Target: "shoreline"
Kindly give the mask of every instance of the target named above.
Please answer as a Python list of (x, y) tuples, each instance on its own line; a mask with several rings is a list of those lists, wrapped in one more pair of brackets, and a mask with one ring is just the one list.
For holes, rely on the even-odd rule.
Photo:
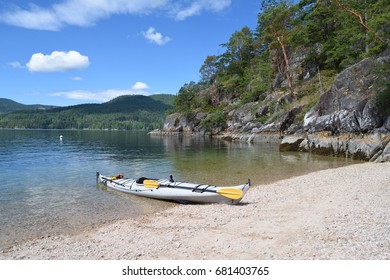
[(283, 260), (328, 259), (343, 260), (341, 259), (390, 260), (390, 171), (390, 162), (385, 163), (361, 163), (338, 168), (319, 171), (279, 181), (270, 184), (252, 186), (240, 204), (236, 206), (221, 204), (197, 205), (178, 205), (159, 212), (140, 216), (133, 219), (122, 220), (74, 235), (57, 235), (29, 241), (0, 252), (0, 259), (32, 259), (36, 260), (103, 259), (108, 260), (135, 259), (248, 259)]

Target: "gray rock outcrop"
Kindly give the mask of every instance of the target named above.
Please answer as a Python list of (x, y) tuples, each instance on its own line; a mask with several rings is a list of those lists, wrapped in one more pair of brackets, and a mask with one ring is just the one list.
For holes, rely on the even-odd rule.
[(306, 135), (298, 148), (293, 144), (288, 147), (289, 138), (282, 140), (281, 147), (286, 150), (296, 150), (350, 157), (363, 160), (380, 161), (389, 160), (387, 147), (390, 140), (390, 117), (386, 113), (389, 108), (383, 108), (377, 99), (378, 93), (385, 90), (385, 86), (390, 82), (390, 71), (383, 65), (390, 62), (390, 48), (375, 58), (367, 58), (341, 72), (336, 78), (330, 90), (324, 93), (317, 104), (305, 115), (303, 124)]
[(357, 135), (348, 133), (344, 133), (334, 137), (331, 133), (321, 132), (319, 133), (300, 135), (289, 135), (284, 137), (280, 145), (280, 151), (294, 151), (309, 152), (324, 155), (342, 156), (359, 160), (372, 161), (390, 161), (390, 133), (376, 133)]
[[(390, 161), (390, 123), (389, 108), (385, 108), (378, 98), (378, 93), (385, 92), (389, 104), (390, 95), (390, 68), (390, 47), (376, 57), (366, 58), (339, 73), (329, 89), (320, 96), (318, 103), (305, 114), (301, 124), (296, 121), (298, 114), (302, 120), (304, 110), (298, 101), (295, 105), (289, 94), (277, 89), (266, 95), (265, 100), (247, 103), (241, 106), (234, 106), (231, 111), (226, 112), (226, 123), (218, 128), (212, 128), (210, 134), (218, 134), (221, 138), (232, 141), (262, 142), (259, 138), (263, 137), (267, 141), (280, 141), (280, 151), (304, 151), (327, 155), (343, 156), (358, 159), (376, 161)], [(209, 117), (206, 113), (196, 112), (192, 114), (185, 115), (177, 113), (167, 116), (164, 125), (163, 131), (177, 133), (206, 133), (201, 122)], [(301, 78), (305, 81), (310, 78), (303, 77), (305, 72), (301, 64), (305, 55), (301, 54), (295, 61), (295, 68), (300, 70), (293, 73), (300, 73), (294, 77), (295, 82)], [(283, 85), (283, 76), (278, 75), (278, 85)], [(226, 96), (220, 96), (220, 99), (233, 105)]]
[(304, 116), (304, 129), (309, 133), (314, 133), (322, 131), (330, 131), (334, 135), (340, 133), (368, 133), (385, 125), (386, 116), (385, 112), (378, 103), (377, 98), (377, 93), (384, 90), (384, 86), (390, 81), (390, 71), (381, 72), (384, 64), (390, 62), (390, 49), (375, 58), (367, 58), (341, 72), (336, 78), (330, 90), (326, 92), (321, 96), (319, 102)]

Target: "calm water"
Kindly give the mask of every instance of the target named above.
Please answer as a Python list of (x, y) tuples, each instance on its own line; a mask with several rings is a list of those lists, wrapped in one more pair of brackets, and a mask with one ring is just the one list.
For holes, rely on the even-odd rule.
[(96, 184), (95, 175), (97, 170), (106, 175), (123, 173), (128, 177), (139, 177), (168, 178), (171, 173), (178, 180), (224, 185), (233, 185), (243, 183), (250, 177), (254, 185), (269, 183), (277, 180), (318, 170), (332, 168), (353, 163), (349, 160), (298, 153), (279, 153), (277, 144), (263, 144), (231, 143), (200, 138), (158, 137), (149, 136), (144, 132), (112, 131), (70, 131), (48, 130), (0, 130), (0, 250), (22, 240), (59, 233), (74, 233), (91, 227), (140, 214), (160, 211), (174, 204), (136, 197), (108, 190)]

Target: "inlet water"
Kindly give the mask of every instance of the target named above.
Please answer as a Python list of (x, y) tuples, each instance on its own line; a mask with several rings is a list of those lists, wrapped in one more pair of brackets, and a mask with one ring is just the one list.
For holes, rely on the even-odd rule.
[(140, 177), (167, 178), (172, 174), (176, 180), (227, 186), (245, 183), (249, 177), (255, 186), (318, 170), (338, 167), (353, 163), (349, 160), (337, 158), (316, 156), (303, 153), (279, 153), (277, 144), (261, 144), (233, 143), (202, 138), (182, 137), (158, 137), (150, 136), (145, 132), (116, 131), (36, 130), (0, 130), (0, 250), (24, 240), (58, 234), (73, 234), (106, 223), (121, 219), (126, 219), (139, 215), (160, 211), (175, 204), (161, 201), (136, 197), (109, 190), (97, 184), (95, 175), (97, 171), (105, 175), (114, 175), (121, 172), (127, 177), (136, 178)]

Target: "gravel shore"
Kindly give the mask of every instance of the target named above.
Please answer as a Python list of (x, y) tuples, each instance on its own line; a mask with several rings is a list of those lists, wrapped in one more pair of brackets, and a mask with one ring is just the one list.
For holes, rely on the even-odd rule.
[(335, 169), (329, 169), (280, 181), (267, 185), (252, 186), (240, 205), (178, 205), (161, 212), (124, 220), (73, 236), (53, 236), (27, 242), (0, 252), (0, 259), (115, 259), (258, 259), (303, 260), (307, 259), (390, 260), (390, 162), (386, 163), (363, 163)]

